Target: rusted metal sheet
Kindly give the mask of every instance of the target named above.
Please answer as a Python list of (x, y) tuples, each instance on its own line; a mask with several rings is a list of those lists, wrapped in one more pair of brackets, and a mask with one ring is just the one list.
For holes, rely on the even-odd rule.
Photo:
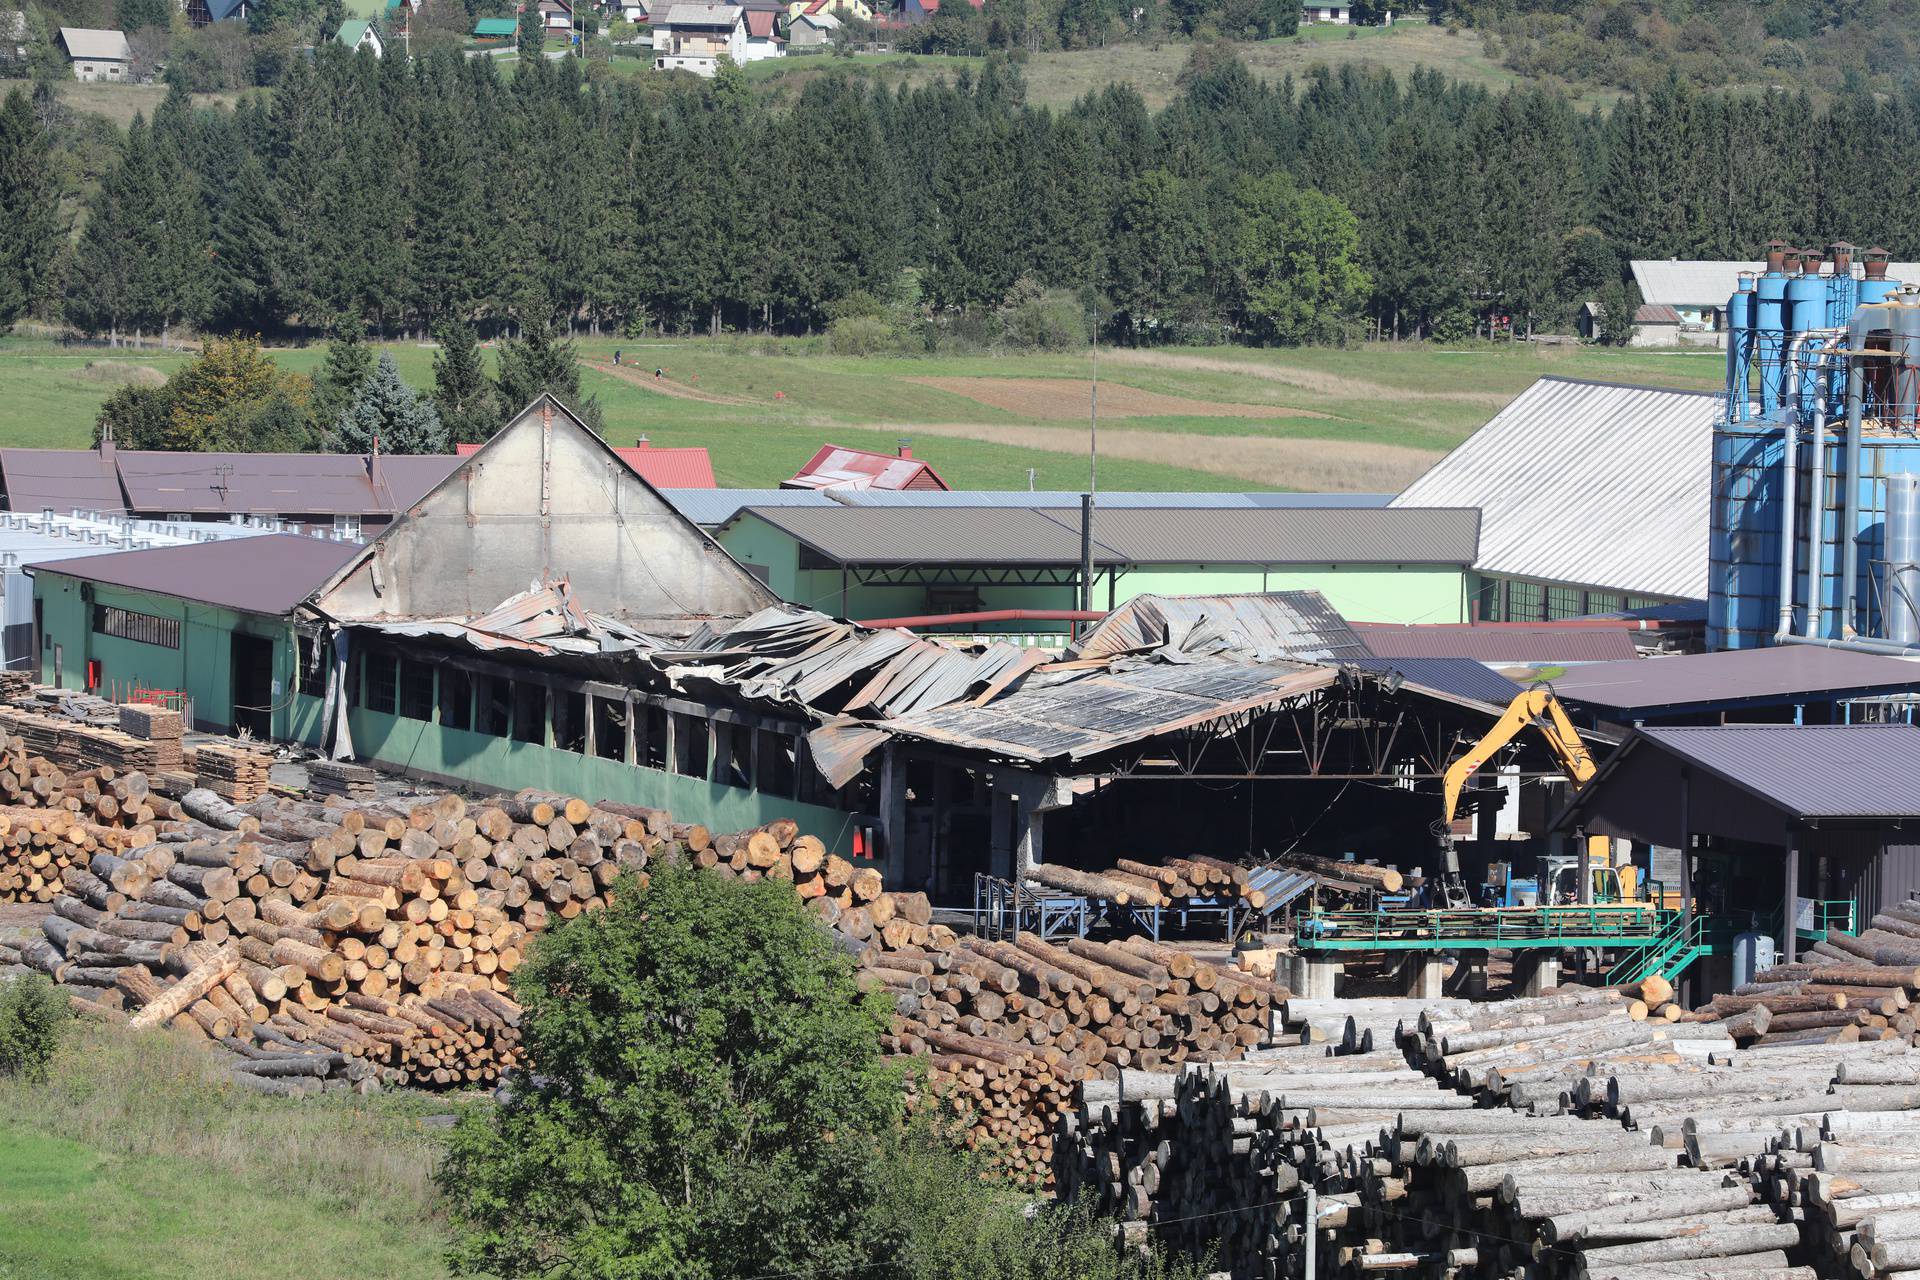
[(1096, 657), (1151, 650), (1169, 662), (1185, 662), (1208, 656), (1233, 656), (1257, 661), (1277, 658), (1336, 662), (1371, 656), (1366, 643), (1318, 591), (1285, 591), (1211, 596), (1140, 596), (1110, 614), (1069, 651), (1076, 657)]

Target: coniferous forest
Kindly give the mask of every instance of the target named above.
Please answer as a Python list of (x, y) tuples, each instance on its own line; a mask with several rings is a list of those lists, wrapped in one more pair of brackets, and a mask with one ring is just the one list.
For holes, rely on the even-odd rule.
[(1018, 63), (994, 61), (942, 84), (888, 91), (850, 77), (819, 77), (783, 106), (756, 99), (736, 71), (708, 83), (669, 76), (585, 81), (573, 62), (529, 64), (509, 79), (484, 58), (377, 59), (327, 47), (233, 109), (193, 107), (182, 93), (117, 137), (84, 199), (64, 199), (44, 175), (62, 139), (17, 92), (0, 115), (1, 321), (30, 310), (102, 336), (177, 330), (308, 337), (356, 320), (374, 334), (418, 333), (463, 320), (484, 334), (517, 332), (529, 319), (606, 332), (816, 332), (881, 314), (959, 328), (1020, 298), (1072, 299), (1112, 341), (1293, 343), (1498, 332), (1564, 331), (1587, 298), (1625, 302), (1629, 257), (1754, 257), (1772, 236), (1816, 245), (1839, 237), (1920, 257), (1920, 211), (1905, 190), (1920, 165), (1920, 95), (1843, 94), (1819, 109), (1805, 96), (1700, 94), (1674, 80), (1605, 111), (1580, 112), (1544, 90), (1486, 93), (1419, 72), (1407, 80), (1353, 71), (1262, 85), (1222, 46), (1197, 45), (1177, 96), (1155, 115), (1131, 89), (1112, 87), (1059, 112), (1027, 106)]

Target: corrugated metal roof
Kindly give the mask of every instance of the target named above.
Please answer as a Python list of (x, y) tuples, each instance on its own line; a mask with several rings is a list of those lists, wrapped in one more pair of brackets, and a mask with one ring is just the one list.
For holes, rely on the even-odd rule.
[(18, 512), (39, 512), (50, 509), (60, 514), (78, 509), (107, 513), (125, 511), (125, 502), (113, 469), (95, 450), (0, 448), (0, 485), (4, 485), (8, 509)]
[(827, 444), (823, 446), (783, 487), (823, 489), (830, 488), (904, 490), (915, 487), (944, 490), (949, 487), (924, 460)]
[(1509, 665), (1603, 662), (1636, 657), (1637, 651), (1628, 630), (1586, 626), (1577, 627), (1437, 624), (1405, 626), (1356, 622), (1357, 632), (1375, 656), (1383, 658), (1464, 658), (1479, 662)]
[[(1412, 563), (1469, 564), (1473, 560), (1479, 513), (1469, 509), (1364, 508), (1360, 509), (1141, 509), (1095, 510), (1093, 557), (1098, 564), (1267, 564)], [(747, 511), (834, 562), (866, 564), (1074, 564), (1080, 560), (1080, 511), (1069, 509), (838, 507), (833, 509), (751, 508)]]
[(1811, 646), (1784, 645), (1765, 648), (1599, 663), (1571, 670), (1553, 682), (1561, 698), (1601, 709), (1634, 712), (1734, 702), (1790, 702), (1797, 699), (1857, 696), (1864, 692), (1920, 687), (1920, 661)]
[(35, 570), (249, 612), (272, 616), (284, 615), (311, 595), (362, 549), (358, 545), (286, 534), (271, 534), (260, 537), (167, 547), (43, 563)]
[(1663, 390), (1547, 377), (1535, 383), (1396, 497), (1394, 507), (1478, 507), (1483, 515), (1475, 568), (1487, 573), (1670, 598), (1704, 599), (1707, 587), (1711, 431), (1722, 405), (1718, 393)]
[(1259, 660), (1274, 658), (1327, 662), (1349, 662), (1369, 654), (1367, 646), (1318, 591), (1291, 591), (1226, 595), (1140, 596), (1108, 614), (1070, 649), (1073, 657), (1105, 656), (1151, 649), (1169, 660), (1191, 660), (1197, 656), (1223, 654)]
[(714, 528), (730, 523), (744, 509), (751, 507), (826, 507), (837, 505), (832, 497), (816, 490), (779, 490), (728, 488), (662, 488), (662, 495), (684, 516), (703, 526)]
[[(952, 508), (1078, 509), (1079, 493), (1062, 491), (815, 489), (683, 489), (662, 485), (668, 499), (689, 518), (713, 528), (730, 522), (742, 509), (758, 506), (836, 506), (929, 509)], [(1098, 506), (1101, 511), (1142, 508), (1202, 509), (1338, 509), (1385, 508), (1395, 495), (1335, 493), (1110, 491), (1098, 494)]]
[(132, 57), (127, 36), (121, 30), (60, 27), (58, 35), (72, 58), (126, 61)]
[(1372, 658), (1344, 659), (1349, 665), (1381, 674), (1395, 673), (1407, 681), (1425, 688), (1503, 707), (1523, 691), (1519, 684), (1490, 670), (1479, 661), (1466, 658)]
[(387, 456), (380, 460), (385, 486), (374, 485), (366, 455), (346, 454), (230, 453), (186, 453), (120, 450), (115, 460), (132, 510), (230, 513), (363, 514), (402, 511), (453, 470), (457, 457), (447, 455)]
[[(1759, 274), (1766, 264), (1760, 261), (1701, 260), (1632, 260), (1631, 270), (1644, 302), (1693, 308), (1724, 307), (1739, 285), (1739, 275), (1743, 272)], [(1890, 263), (1888, 275), (1893, 279), (1910, 283), (1920, 281), (1920, 263)]]
[(1920, 817), (1920, 727), (1904, 724), (1824, 726), (1758, 725), (1644, 728), (1628, 739), (1622, 754), (1642, 738), (1693, 763), (1754, 794), (1761, 801), (1801, 818)]

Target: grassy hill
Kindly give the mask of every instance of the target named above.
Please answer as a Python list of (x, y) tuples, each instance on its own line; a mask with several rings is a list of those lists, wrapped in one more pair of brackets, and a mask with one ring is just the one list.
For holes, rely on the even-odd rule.
[[(1242, 348), (1104, 349), (1099, 353), (1101, 487), (1192, 490), (1266, 488), (1383, 491), (1396, 490), (1537, 378), (1549, 374), (1690, 388), (1718, 387), (1724, 360), (1718, 353), (1489, 346), (1464, 350), (1408, 343), (1349, 349), (1253, 350)], [(770, 486), (790, 475), (823, 441), (891, 451), (903, 435), (956, 487), (1023, 488), (1032, 480), (1040, 488), (1081, 488), (1087, 479), (1088, 413), (1094, 362), (1087, 356), (856, 358), (825, 355), (807, 341), (720, 340), (653, 342), (582, 339), (583, 388), (603, 406), (607, 436), (622, 445), (645, 433), (656, 445), (705, 445), (721, 485)], [(15, 338), (0, 341), (0, 440), (20, 446), (85, 446), (99, 406), (123, 380), (159, 378), (189, 357), (177, 352), (84, 349)], [(406, 343), (390, 347), (405, 378), (418, 387), (431, 386), (433, 350)], [(288, 368), (313, 372), (325, 353), (320, 346), (272, 352)]]

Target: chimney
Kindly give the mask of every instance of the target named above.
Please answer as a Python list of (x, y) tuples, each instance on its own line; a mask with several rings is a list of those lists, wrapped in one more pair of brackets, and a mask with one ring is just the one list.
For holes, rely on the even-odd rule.
[(1843, 240), (1832, 242), (1829, 247), (1836, 276), (1850, 276), (1856, 246)]
[(1784, 241), (1774, 240), (1767, 243), (1765, 257), (1766, 269), (1769, 274), (1776, 274), (1784, 272), (1786, 255), (1789, 248)]
[(1863, 251), (1863, 274), (1868, 279), (1885, 279), (1888, 270), (1890, 251), (1884, 248), (1876, 246)]
[(650, 447), (650, 440), (647, 435), (643, 434), (636, 438), (635, 447), (641, 449), (645, 449)]
[(913, 449), (913, 442), (911, 437), (903, 437), (897, 439), (897, 457), (904, 459), (910, 459), (914, 458)]

